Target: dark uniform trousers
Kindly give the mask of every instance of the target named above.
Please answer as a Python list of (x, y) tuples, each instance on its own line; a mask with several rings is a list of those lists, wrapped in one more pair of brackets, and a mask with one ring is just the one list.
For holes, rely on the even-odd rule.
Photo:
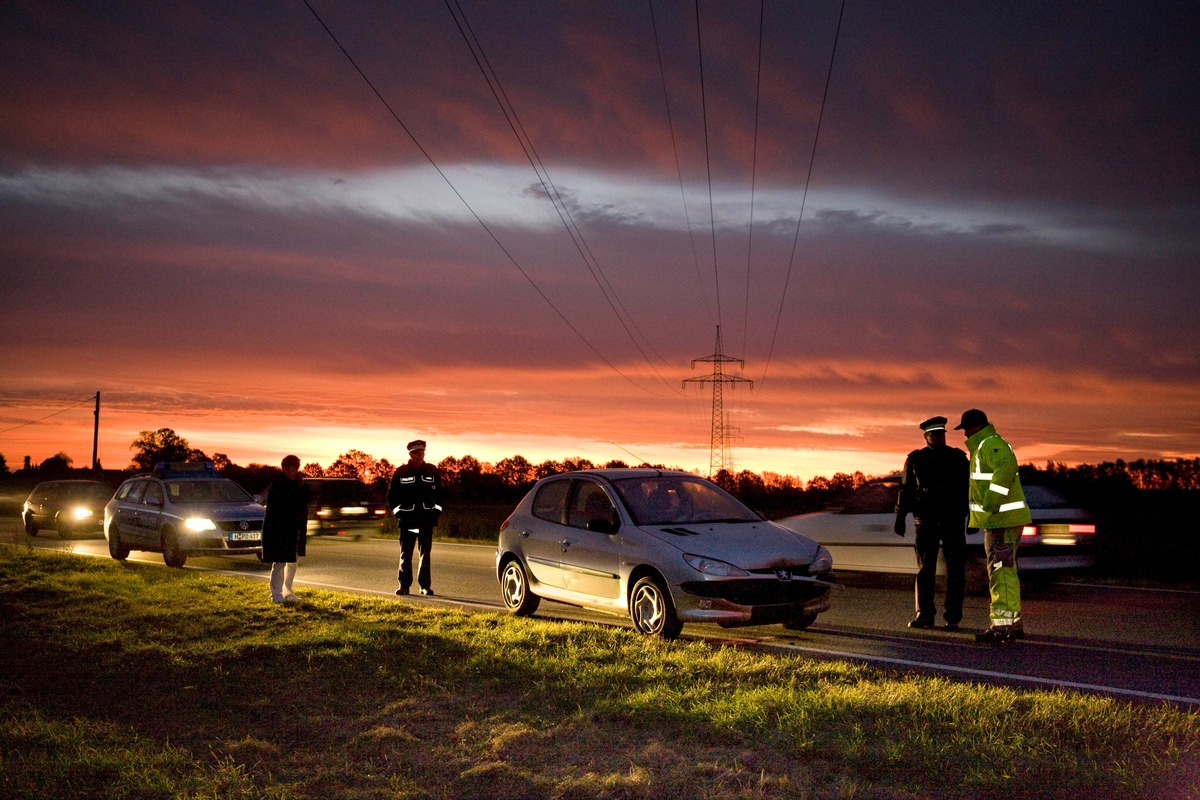
[(407, 591), (413, 582), (413, 553), (415, 545), (419, 559), (417, 582), (419, 587), (428, 590), (431, 585), (430, 555), (433, 537), (433, 525), (423, 522), (414, 525), (401, 517), (399, 524), (401, 551), (398, 576), (400, 587)]
[(955, 520), (939, 520), (935, 518), (916, 518), (916, 543), (915, 548), (918, 565), (918, 572), (915, 584), (917, 615), (924, 620), (932, 621), (936, 618), (935, 587), (939, 546), (944, 554), (947, 571), (947, 582), (944, 619), (948, 624), (957, 624), (961, 621), (965, 587), (965, 532), (964, 521), (961, 517)]

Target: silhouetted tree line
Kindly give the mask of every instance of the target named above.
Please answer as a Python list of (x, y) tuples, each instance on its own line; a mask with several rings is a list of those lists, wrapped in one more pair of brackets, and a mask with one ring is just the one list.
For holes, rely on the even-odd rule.
[[(1140, 491), (1171, 492), (1200, 490), (1200, 458), (1190, 459), (1118, 461), (1069, 467), (1061, 463), (1048, 462), (1044, 469), (1025, 464), (1020, 470), (1025, 481), (1049, 485), (1082, 502)], [(518, 454), (491, 464), (468, 456), (448, 456), (436, 463), (442, 471), (448, 498), (470, 502), (516, 502), (539, 478), (572, 470), (596, 468), (630, 468), (625, 461), (613, 460), (598, 464), (581, 457), (532, 463)], [(817, 476), (806, 482), (797, 477), (768, 471), (760, 474), (745, 470), (735, 473), (721, 469), (712, 480), (752, 506), (771, 516), (821, 509), (831, 497), (859, 487), (870, 479), (861, 472), (836, 474), (831, 478)], [(170, 428), (140, 432), (131, 444), (131, 464), (124, 470), (102, 470), (102, 474), (114, 479), (151, 470), (158, 462), (183, 461), (210, 461), (225, 475), (253, 493), (263, 490), (280, 470), (277, 466), (253, 463), (243, 466), (233, 463), (225, 453), (205, 454)], [(311, 477), (354, 477), (384, 490), (396, 467), (386, 458), (378, 458), (353, 448), (325, 467), (313, 462), (305, 465), (302, 472)], [(93, 472), (89, 469), (73, 469), (73, 459), (63, 451), (33, 466), (26, 457), (24, 466), (14, 472), (0, 453), (0, 477), (10, 483), (21, 478), (23, 484)], [(631, 466), (664, 469), (665, 465), (644, 463)]]

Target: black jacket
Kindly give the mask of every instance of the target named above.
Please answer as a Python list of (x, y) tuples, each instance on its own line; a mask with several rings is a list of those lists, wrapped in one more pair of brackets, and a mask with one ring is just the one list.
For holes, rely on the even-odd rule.
[(305, 554), (307, 531), (308, 504), (312, 491), (300, 480), (291, 480), (281, 473), (273, 480), (267, 493), (266, 508), (262, 537), (263, 562), (293, 562)]
[(908, 513), (912, 513), (916, 521), (927, 520), (961, 525), (968, 513), (969, 464), (966, 454), (960, 449), (948, 446), (928, 447), (911, 452), (906, 460), (896, 507), (897, 518), (902, 519)]
[(407, 527), (412, 528), (435, 527), (441, 512), (441, 477), (439, 469), (426, 461), (417, 466), (409, 462), (395, 469), (388, 493), (388, 506), (394, 516), (399, 520), (401, 528)]

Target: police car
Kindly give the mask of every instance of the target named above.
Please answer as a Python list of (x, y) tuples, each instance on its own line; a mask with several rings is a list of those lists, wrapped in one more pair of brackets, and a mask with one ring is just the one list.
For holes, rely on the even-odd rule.
[(104, 530), (111, 557), (123, 561), (132, 550), (161, 552), (167, 566), (182, 567), (190, 555), (260, 555), (265, 509), (237, 484), (221, 476), (211, 462), (196, 463), (159, 463), (150, 474), (138, 475), (123, 482), (104, 509)]

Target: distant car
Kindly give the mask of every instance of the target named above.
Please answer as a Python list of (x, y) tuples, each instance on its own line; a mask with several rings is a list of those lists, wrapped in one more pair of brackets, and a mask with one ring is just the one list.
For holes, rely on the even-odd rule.
[(131, 550), (161, 552), (167, 566), (182, 567), (191, 555), (259, 555), (265, 509), (237, 484), (221, 476), (211, 463), (158, 464), (151, 474), (135, 476), (122, 483), (104, 509), (104, 530), (111, 556), (119, 561), (127, 558)]
[(534, 613), (542, 598), (629, 617), (638, 632), (667, 639), (678, 637), (684, 622), (709, 622), (728, 627), (780, 623), (792, 629), (804, 629), (831, 606), (831, 561), (828, 552), (812, 540), (767, 521), (712, 482), (685, 472), (638, 469), (604, 469), (570, 472), (545, 478), (534, 485), (500, 529), (497, 553), (497, 572), (504, 606), (518, 617)]
[(352, 536), (357, 538), (378, 533), (388, 519), (386, 503), (373, 488), (360, 480), (351, 478), (304, 478), (304, 484), (314, 492), (309, 505), (307, 532), (308, 536), (323, 535)]
[[(916, 574), (917, 566), (914, 553), (915, 535), (913, 520), (908, 518), (906, 535), (901, 539), (893, 530), (900, 475), (870, 481), (852, 492), (837, 506), (826, 511), (801, 515), (778, 520), (780, 525), (809, 536), (826, 547), (842, 571)], [(1089, 568), (1095, 564), (1094, 542), (1096, 529), (1094, 520), (1088, 512), (1074, 506), (1058, 493), (1044, 486), (1022, 485), (1033, 523), (1024, 528), (1017, 553), (1018, 572), (1048, 574)], [(966, 537), (968, 560), (967, 575), (969, 588), (977, 592), (986, 587), (983, 533), (969, 530)], [(944, 561), (939, 557), (938, 573), (945, 574)]]
[(113, 494), (112, 488), (103, 482), (88, 480), (59, 480), (38, 483), (23, 504), (22, 517), (26, 533), (30, 536), (36, 536), (41, 528), (55, 529), (60, 539), (69, 539), (73, 534), (101, 531), (103, 523), (103, 512), (105, 504)]

